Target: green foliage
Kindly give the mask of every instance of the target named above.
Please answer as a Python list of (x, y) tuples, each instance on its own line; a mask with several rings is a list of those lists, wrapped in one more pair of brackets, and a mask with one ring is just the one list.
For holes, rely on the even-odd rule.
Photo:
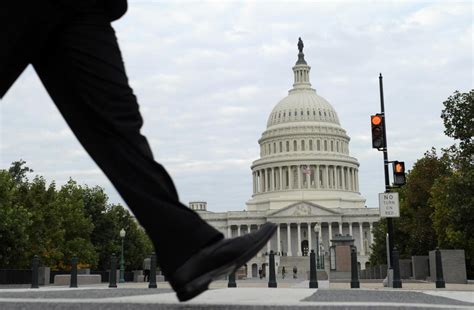
[(54, 182), (48, 186), (44, 178), (38, 175), (30, 182), (27, 177), (27, 173), (34, 171), (27, 167), (25, 162), (21, 160), (13, 163), (9, 170), (0, 170), (0, 259), (0, 268), (29, 268), (32, 255), (39, 255), (43, 265), (58, 269), (68, 269), (72, 256), (79, 256), (79, 266), (105, 270), (110, 267), (110, 257), (112, 253), (120, 254), (122, 240), (118, 232), (123, 228), (127, 231), (124, 240), (126, 269), (141, 269), (143, 259), (152, 252), (152, 244), (143, 230), (129, 212), (120, 205), (109, 205), (107, 196), (101, 187), (79, 186), (72, 178), (58, 190)]
[(467, 158), (472, 162), (473, 159), (471, 157), (474, 153), (474, 146), (473, 142), (474, 132), (474, 90), (469, 91), (471, 92), (463, 93), (456, 91), (443, 103), (445, 108), (442, 111), (441, 117), (443, 120), (445, 127), (445, 134), (448, 136), (460, 141), (459, 145), (459, 149), (461, 153), (460, 156)]
[(28, 263), (28, 259), (23, 253), (27, 250), (30, 243), (29, 236), (27, 232), (28, 228), (31, 224), (31, 213), (24, 207), (15, 203), (15, 197), (17, 193), (17, 189), (15, 183), (8, 171), (0, 170), (0, 250), (0, 266), (5, 267), (15, 267), (18, 263), (23, 265)]

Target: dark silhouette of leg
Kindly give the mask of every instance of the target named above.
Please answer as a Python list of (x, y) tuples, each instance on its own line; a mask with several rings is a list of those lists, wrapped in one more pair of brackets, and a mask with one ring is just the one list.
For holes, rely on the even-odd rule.
[(57, 27), (48, 40), (39, 57), (32, 64), (53, 100), (78, 139), (90, 155), (111, 181), (153, 241), (157, 249), (159, 263), (165, 274), (171, 274), (192, 255), (202, 248), (223, 238), (222, 234), (203, 221), (196, 213), (180, 203), (176, 190), (170, 177), (163, 167), (154, 161), (148, 142), (139, 132), (143, 122), (136, 99), (129, 85), (122, 59), (113, 28), (101, 12), (75, 14), (67, 23)]

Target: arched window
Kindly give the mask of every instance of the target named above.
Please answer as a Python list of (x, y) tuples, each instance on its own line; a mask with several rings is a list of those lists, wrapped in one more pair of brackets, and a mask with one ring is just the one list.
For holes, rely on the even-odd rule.
[(282, 143), (280, 140), (279, 145), (279, 152), (282, 152)]
[(327, 151), (328, 149), (327, 140), (324, 140), (324, 151)]
[(336, 151), (339, 152), (339, 141), (336, 141)]
[(312, 151), (313, 149), (313, 140), (309, 140), (309, 150)]
[(290, 148), (290, 142), (288, 141), (286, 141), (286, 152), (289, 152)]
[(297, 151), (297, 142), (295, 139), (293, 145), (293, 150), (296, 151)]
[(332, 153), (334, 150), (334, 144), (332, 139), (330, 142), (330, 147)]
[(316, 141), (317, 151), (320, 151), (320, 140), (318, 140)]
[(273, 153), (276, 153), (276, 144), (274, 141), (273, 146)]
[(303, 140), (301, 140), (301, 150), (304, 151), (305, 151), (305, 141)]

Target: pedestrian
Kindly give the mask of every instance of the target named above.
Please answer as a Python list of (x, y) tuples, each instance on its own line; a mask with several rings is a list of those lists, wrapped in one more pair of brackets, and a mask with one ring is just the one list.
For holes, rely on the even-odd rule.
[(150, 280), (150, 275), (151, 263), (151, 259), (150, 257), (146, 257), (143, 262), (144, 278), (144, 282), (149, 282)]
[(282, 271), (282, 278), (285, 279), (286, 271), (285, 266), (283, 266), (282, 269), (281, 273)]
[(295, 265), (293, 268), (293, 279), (297, 279), (297, 268)]
[(122, 17), (127, 9), (127, 0), (16, 0), (12, 1), (0, 1), (0, 100), (4, 97), (11, 86), (28, 65), (32, 65), (48, 93), (81, 144), (115, 187), (154, 244), (157, 255), (157, 261), (180, 301), (188, 300), (207, 290), (212, 280), (235, 271), (258, 253), (276, 231), (276, 224), (265, 223), (258, 231), (231, 239), (225, 239), (221, 233), (201, 219), (199, 215), (181, 203), (172, 180), (164, 167), (155, 161), (146, 138), (140, 132), (143, 122), (137, 100), (129, 84), (122, 57), (111, 22)]
[(260, 267), (259, 270), (259, 276), (261, 280), (263, 276), (263, 274), (262, 267)]

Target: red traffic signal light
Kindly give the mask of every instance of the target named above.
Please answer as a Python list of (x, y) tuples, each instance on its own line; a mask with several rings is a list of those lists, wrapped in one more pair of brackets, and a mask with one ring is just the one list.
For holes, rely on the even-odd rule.
[(386, 147), (384, 136), (384, 122), (383, 115), (381, 114), (376, 114), (371, 116), (372, 139), (372, 147), (378, 149), (380, 149)]
[(400, 186), (405, 184), (406, 182), (405, 171), (405, 167), (404, 162), (394, 161), (393, 164), (393, 170), (394, 184)]

